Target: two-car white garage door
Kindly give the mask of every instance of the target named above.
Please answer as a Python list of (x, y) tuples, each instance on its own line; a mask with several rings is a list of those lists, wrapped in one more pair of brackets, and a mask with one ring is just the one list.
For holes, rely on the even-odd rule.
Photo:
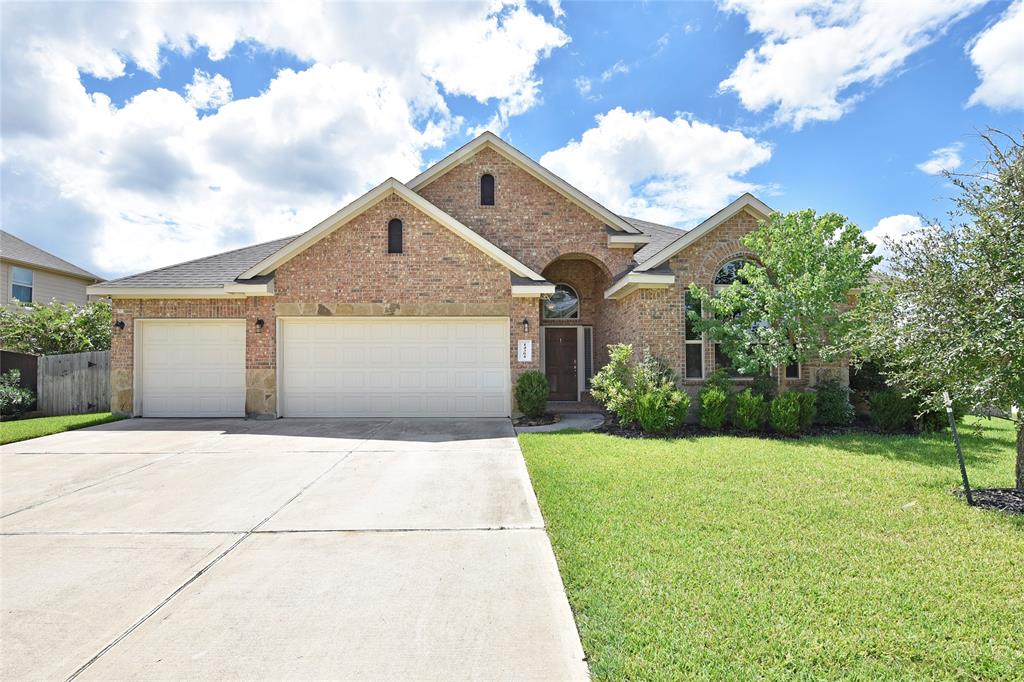
[(280, 331), (280, 409), (283, 416), (322, 416), (469, 417), (506, 416), (510, 415), (509, 358), (509, 324), (507, 318), (296, 318), (282, 320)]
[[(510, 415), (509, 323), (507, 318), (285, 318), (280, 321), (278, 344), (278, 403), (281, 416), (485, 417)], [(141, 414), (145, 416), (244, 416), (245, 407), (245, 324), (244, 320), (177, 321), (143, 321), (138, 329), (137, 362)]]

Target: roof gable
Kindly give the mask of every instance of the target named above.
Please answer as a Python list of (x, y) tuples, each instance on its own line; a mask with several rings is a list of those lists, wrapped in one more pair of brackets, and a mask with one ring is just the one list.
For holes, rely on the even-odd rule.
[(55, 272), (69, 276), (99, 282), (101, 278), (83, 269), (21, 239), (5, 231), (0, 231), (0, 255), (4, 260), (13, 261)]
[(510, 161), (526, 172), (602, 221), (616, 231), (641, 235), (642, 231), (568, 183), (491, 132), (485, 132), (409, 181), (408, 188), (416, 192), (475, 154), (482, 149), (489, 148)]
[(390, 178), (323, 221), (251, 267), (239, 276), (244, 279), (270, 274), (283, 263), (320, 240), (379, 202), (391, 195), (397, 195), (441, 225), (447, 228), (493, 259), (506, 267), (516, 275), (537, 281), (543, 281), (543, 277), (416, 193), (394, 178)]
[(734, 201), (692, 229), (686, 232), (665, 246), (659, 251), (648, 256), (634, 271), (641, 272), (652, 270), (661, 265), (688, 246), (709, 233), (733, 216), (742, 211), (748, 211), (760, 218), (766, 218), (774, 212), (771, 208), (749, 193), (745, 193)]

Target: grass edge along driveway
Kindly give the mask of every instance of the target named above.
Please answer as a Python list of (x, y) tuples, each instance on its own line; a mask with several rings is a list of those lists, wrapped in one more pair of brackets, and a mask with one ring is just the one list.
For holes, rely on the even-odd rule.
[(123, 417), (107, 412), (49, 417), (43, 417), (6, 421), (0, 422), (0, 445), (16, 442), (76, 429), (93, 426), (119, 420)]
[[(960, 483), (950, 434), (915, 436), (848, 435), (786, 441), (728, 437), (670, 440), (632, 440), (598, 434), (562, 432), (519, 436), (595, 679), (937, 679), (1024, 679), (1024, 519), (969, 507), (949, 492)], [(1013, 432), (1007, 421), (981, 420), (983, 432), (962, 438), (973, 484), (1003, 488), (1012, 482)]]

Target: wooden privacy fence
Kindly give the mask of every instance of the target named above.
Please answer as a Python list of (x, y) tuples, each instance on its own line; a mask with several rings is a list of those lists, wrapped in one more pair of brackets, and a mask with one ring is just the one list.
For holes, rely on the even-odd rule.
[(38, 409), (43, 415), (54, 416), (109, 411), (111, 402), (110, 378), (111, 364), (111, 351), (95, 351), (80, 353), (42, 356), (38, 358), (38, 390), (37, 403)]

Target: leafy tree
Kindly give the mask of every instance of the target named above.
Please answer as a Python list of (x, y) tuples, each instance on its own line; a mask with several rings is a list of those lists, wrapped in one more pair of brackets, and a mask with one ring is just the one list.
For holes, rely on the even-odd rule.
[[(945, 175), (959, 190), (948, 227), (934, 223), (900, 242), (889, 241), (891, 277), (866, 291), (857, 310), (857, 352), (861, 358), (885, 361), (887, 380), (933, 409), (943, 409), (943, 391), (947, 392), (955, 403), (970, 411), (1024, 407), (1024, 148), (1019, 140), (993, 129), (981, 135), (989, 150), (977, 173)], [(1018, 410), (1015, 417), (1017, 438), (1016, 487), (1024, 490), (1024, 418)]]
[(778, 386), (783, 387), (783, 367), (818, 356), (827, 361), (850, 351), (844, 343), (850, 323), (848, 300), (850, 292), (865, 286), (872, 269), (881, 259), (872, 255), (874, 247), (846, 217), (835, 213), (817, 214), (811, 209), (784, 214), (777, 213), (761, 223), (758, 229), (744, 236), (742, 242), (756, 254), (759, 263), (746, 263), (739, 271), (736, 280), (717, 295), (694, 285), (689, 289), (711, 316), (703, 320), (694, 312), (689, 313), (697, 328), (719, 342), (739, 373), (754, 375), (778, 370)]
[(42, 355), (107, 350), (111, 348), (112, 322), (112, 313), (110, 304), (104, 301), (96, 301), (83, 306), (54, 302), (47, 304), (34, 304), (13, 308), (0, 308), (0, 346), (9, 350)]

